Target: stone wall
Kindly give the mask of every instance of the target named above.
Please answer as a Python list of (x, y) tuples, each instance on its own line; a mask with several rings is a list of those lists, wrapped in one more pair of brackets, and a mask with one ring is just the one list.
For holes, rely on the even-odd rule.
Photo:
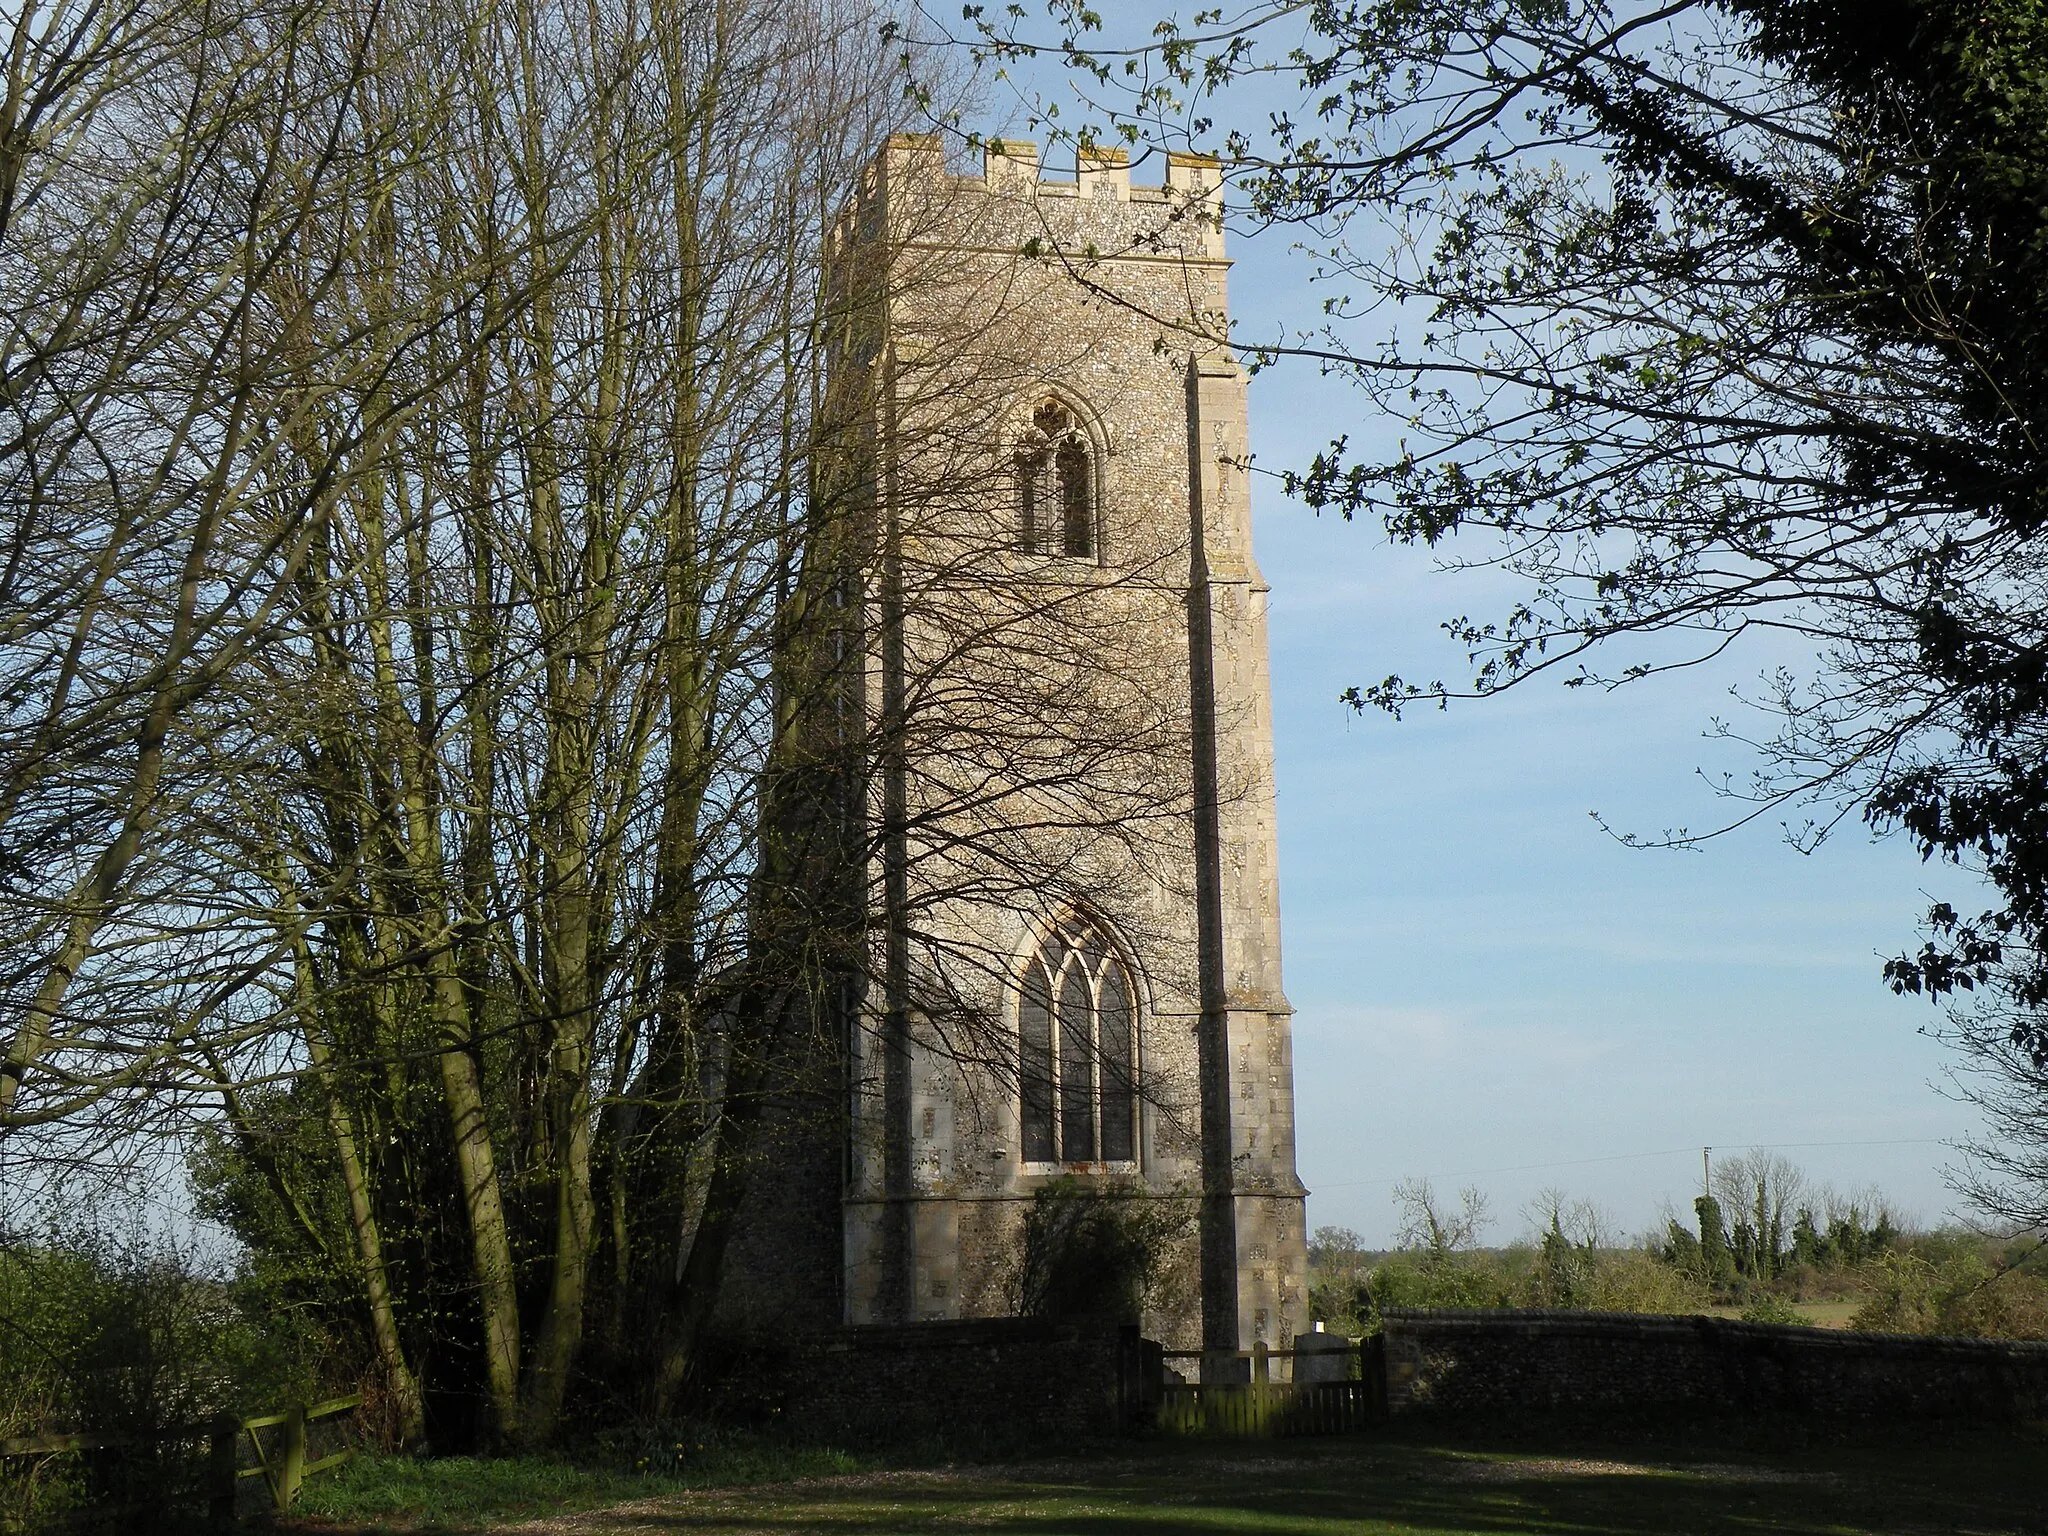
[(1135, 1328), (1014, 1318), (845, 1327), (789, 1339), (785, 1349), (758, 1360), (755, 1398), (801, 1436), (837, 1441), (875, 1443), (938, 1435), (955, 1440), (1022, 1440), (1118, 1434), (1156, 1402), (1159, 1346), (1140, 1338)]
[(2048, 1417), (2048, 1344), (1862, 1333), (1746, 1323), (1715, 1318), (1529, 1311), (1387, 1311), (1382, 1336), (1368, 1348), (1366, 1365), (1384, 1370), (1387, 1411), (1713, 1407), (1739, 1410), (2018, 1419)]

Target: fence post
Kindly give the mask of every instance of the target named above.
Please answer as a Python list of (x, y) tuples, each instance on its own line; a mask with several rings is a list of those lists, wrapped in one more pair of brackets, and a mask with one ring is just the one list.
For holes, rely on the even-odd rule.
[(1277, 1403), (1272, 1384), (1271, 1354), (1269, 1345), (1262, 1339), (1254, 1341), (1252, 1348), (1252, 1384), (1247, 1403), (1249, 1418), (1247, 1433), (1262, 1437), (1272, 1434)]
[(207, 1487), (209, 1524), (216, 1532), (232, 1531), (236, 1525), (236, 1442), (240, 1426), (233, 1413), (224, 1411), (210, 1421), (208, 1435)]
[(303, 1481), (306, 1461), (307, 1433), (305, 1404), (296, 1402), (287, 1409), (283, 1427), (283, 1442), (282, 1457), (274, 1487), (274, 1504), (279, 1513), (288, 1511)]

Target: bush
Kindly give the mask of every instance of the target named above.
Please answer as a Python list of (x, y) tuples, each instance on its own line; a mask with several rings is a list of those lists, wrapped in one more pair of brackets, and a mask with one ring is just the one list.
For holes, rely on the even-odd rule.
[(1648, 1313), (1682, 1313), (1703, 1310), (1710, 1300), (1696, 1274), (1673, 1268), (1647, 1250), (1550, 1245), (1539, 1248), (1523, 1245), (1442, 1255), (1407, 1250), (1384, 1257), (1348, 1295), (1333, 1287), (1322, 1294), (1321, 1303), (1353, 1332), (1376, 1332), (1380, 1313), (1387, 1308), (1537, 1308)]
[(1710, 1294), (1696, 1272), (1663, 1264), (1656, 1253), (1643, 1249), (1607, 1249), (1598, 1251), (1592, 1269), (1587, 1306), (1592, 1310), (1657, 1314), (1701, 1313), (1710, 1303)]
[[(1522, 1305), (1525, 1289), (1510, 1272), (1511, 1259), (1499, 1254), (1474, 1252), (1440, 1256), (1403, 1250), (1387, 1257), (1370, 1272), (1363, 1287), (1367, 1324), (1376, 1332), (1379, 1314), (1391, 1308), (1492, 1308)], [(1526, 1262), (1526, 1250), (1519, 1256)]]
[(1796, 1325), (1806, 1322), (1784, 1298), (1774, 1293), (1764, 1293), (1741, 1312), (1740, 1316), (1742, 1321), (1761, 1324)]
[(1019, 1316), (1137, 1323), (1167, 1273), (1172, 1252), (1193, 1230), (1194, 1214), (1191, 1202), (1176, 1198), (1159, 1200), (1119, 1186), (1102, 1187), (1064, 1177), (1037, 1191), (1025, 1215), (1014, 1299)]
[[(311, 1379), (288, 1347), (290, 1326), (247, 1306), (231, 1284), (199, 1272), (191, 1254), (164, 1243), (82, 1227), (38, 1238), (0, 1240), (0, 1439), (74, 1433), (153, 1437), (168, 1429), (197, 1425), (224, 1411), (249, 1414), (307, 1394)], [(137, 1445), (0, 1462), (0, 1528), (22, 1528), (68, 1511), (104, 1509), (133, 1529), (145, 1514), (158, 1525), (201, 1503), (204, 1441), (151, 1438)]]
[[(1780, 1217), (1764, 1186), (1731, 1242), (1719, 1200), (1707, 1195), (1694, 1201), (1698, 1232), (1669, 1215), (1663, 1232), (1625, 1249), (1612, 1244), (1612, 1225), (1590, 1204), (1547, 1189), (1530, 1208), (1536, 1229), (1530, 1241), (1495, 1250), (1476, 1247), (1488, 1203), (1478, 1190), (1461, 1190), (1457, 1210), (1440, 1200), (1426, 1179), (1396, 1185), (1402, 1248), (1393, 1254), (1369, 1254), (1358, 1234), (1342, 1228), (1320, 1228), (1309, 1245), (1311, 1317), (1347, 1334), (1375, 1333), (1387, 1308), (1531, 1308), (1660, 1314), (1689, 1314), (1733, 1302), (1751, 1322), (1801, 1323), (1795, 1302), (1860, 1300), (1852, 1325), (1876, 1331), (2048, 1340), (2048, 1248), (2032, 1240), (1994, 1239), (1958, 1227), (1908, 1231), (1880, 1191), (1844, 1198), (1822, 1185), (1796, 1211), (1787, 1246)], [(1804, 1186), (1796, 1170), (1782, 1165), (1770, 1176), (1789, 1197)]]
[(1854, 1326), (1875, 1331), (1974, 1337), (2048, 1339), (2048, 1276), (2027, 1267), (2007, 1267), (1985, 1252), (1982, 1244), (1961, 1245), (1916, 1242), (1905, 1250), (1886, 1253), (1864, 1269), (1865, 1298), (1854, 1315)]

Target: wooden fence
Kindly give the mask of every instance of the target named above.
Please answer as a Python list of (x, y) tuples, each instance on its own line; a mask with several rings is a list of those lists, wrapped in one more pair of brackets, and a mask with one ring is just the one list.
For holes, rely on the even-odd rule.
[[(1260, 1342), (1236, 1360), (1249, 1366), (1249, 1381), (1163, 1384), (1159, 1392), (1156, 1425), (1171, 1434), (1261, 1438), (1338, 1434), (1360, 1431), (1385, 1416), (1383, 1384), (1368, 1370), (1356, 1378), (1339, 1380), (1273, 1381), (1272, 1361), (1311, 1359), (1309, 1351), (1270, 1350)], [(1202, 1360), (1201, 1351), (1179, 1351), (1162, 1354), (1161, 1359)], [(1317, 1352), (1313, 1357), (1328, 1362), (1334, 1352)], [(1356, 1351), (1344, 1351), (1351, 1361), (1359, 1358)]]
[(1377, 1419), (1367, 1382), (1346, 1381), (1301, 1383), (1247, 1383), (1166, 1385), (1159, 1413), (1159, 1428), (1173, 1434), (1259, 1438), (1338, 1434), (1360, 1431)]
[[(272, 1495), (274, 1509), (282, 1513), (290, 1508), (306, 1476), (340, 1465), (350, 1459), (354, 1452), (349, 1446), (313, 1461), (307, 1461), (307, 1426), (311, 1422), (360, 1407), (361, 1394), (352, 1394), (311, 1406), (294, 1405), (281, 1412), (241, 1421), (239, 1428), (246, 1434), (256, 1456), (256, 1466), (237, 1470), (236, 1478), (264, 1477)], [(258, 1431), (276, 1427), (280, 1432), (268, 1454)]]
[[(226, 1414), (202, 1424), (188, 1424), (151, 1432), (112, 1435), (80, 1433), (0, 1440), (0, 1460), (182, 1442), (207, 1444), (205, 1484), (209, 1519), (218, 1529), (232, 1529), (236, 1522), (236, 1483), (245, 1478), (264, 1477), (276, 1512), (288, 1511), (306, 1477), (347, 1461), (354, 1452), (348, 1448), (308, 1461), (308, 1423), (356, 1409), (362, 1402), (358, 1393), (312, 1405), (296, 1404), (276, 1413), (241, 1420)], [(251, 1467), (239, 1467), (238, 1442), (246, 1435), (256, 1462)], [(262, 1432), (275, 1430), (267, 1447)]]

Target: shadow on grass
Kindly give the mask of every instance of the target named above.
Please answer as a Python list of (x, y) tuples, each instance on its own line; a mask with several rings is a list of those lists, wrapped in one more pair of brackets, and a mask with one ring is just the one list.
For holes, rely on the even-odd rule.
[[(634, 1533), (905, 1533), (974, 1531), (1032, 1536), (1204, 1536), (1237, 1531), (1284, 1536), (1336, 1536), (1340, 1533), (1570, 1533), (1575, 1536), (1949, 1531), (2048, 1532), (2048, 1440), (2005, 1433), (1822, 1432), (1795, 1422), (1783, 1425), (1576, 1427), (1566, 1425), (1404, 1426), (1397, 1435), (1262, 1444), (1165, 1442), (1107, 1447), (1088, 1455), (1007, 1465), (878, 1470), (750, 1488), (668, 1492), (642, 1487), (632, 1503), (549, 1520), (549, 1529), (612, 1536)], [(492, 1529), (474, 1513), (447, 1529)]]
[(368, 1455), (306, 1485), (293, 1517), (278, 1523), (281, 1528), (312, 1531), (469, 1531), (492, 1528), (494, 1522), (516, 1521), (689, 1492), (833, 1477), (858, 1471), (867, 1464), (837, 1449), (752, 1443), (714, 1447), (673, 1471), (645, 1471), (578, 1458), (533, 1456), (418, 1458)]

